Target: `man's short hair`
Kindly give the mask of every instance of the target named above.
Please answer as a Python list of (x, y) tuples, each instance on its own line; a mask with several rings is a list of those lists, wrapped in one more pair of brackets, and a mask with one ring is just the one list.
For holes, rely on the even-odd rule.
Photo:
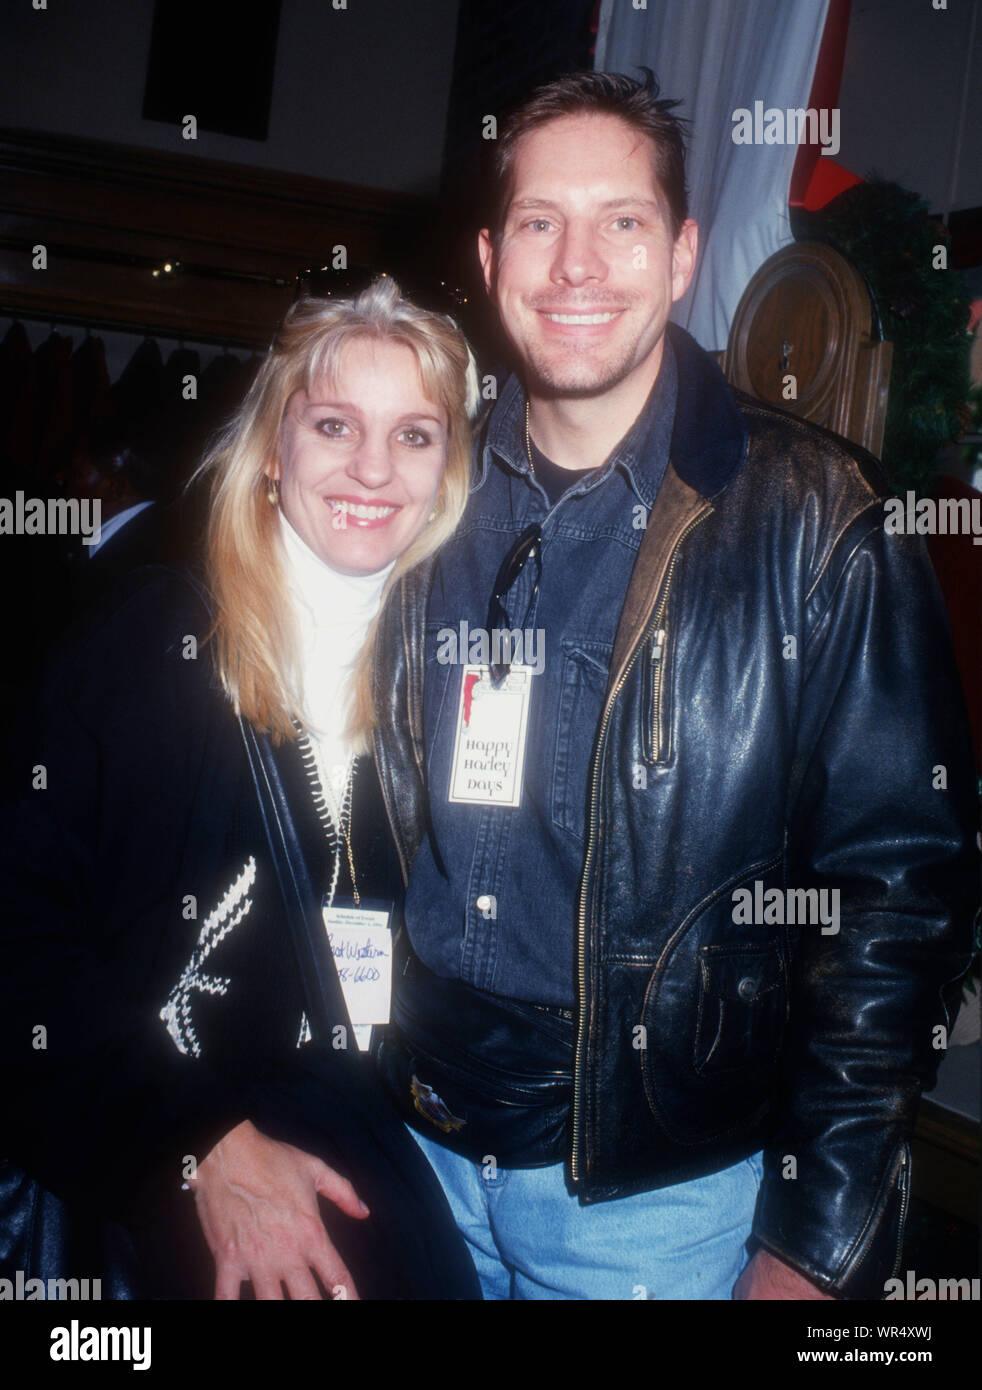
[(685, 120), (670, 114), (680, 101), (659, 98), (659, 84), (650, 69), (640, 68), (645, 75), (640, 81), (618, 73), (587, 71), (569, 73), (537, 89), (504, 118), (495, 146), (494, 157), (495, 192), (489, 230), (495, 245), (500, 241), (512, 191), (514, 162), (518, 143), (525, 135), (561, 117), (587, 114), (614, 115), (652, 141), (655, 177), (668, 203), (673, 238), (677, 238), (688, 213), (688, 197), (685, 178)]

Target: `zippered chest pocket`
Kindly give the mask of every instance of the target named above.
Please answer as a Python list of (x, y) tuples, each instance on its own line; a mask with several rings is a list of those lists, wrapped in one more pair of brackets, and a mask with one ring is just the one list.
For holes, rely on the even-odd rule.
[(641, 756), (647, 765), (657, 765), (669, 762), (672, 756), (671, 708), (674, 663), (671, 659), (672, 633), (664, 617), (661, 624), (646, 637), (640, 657), (641, 665), (640, 735)]

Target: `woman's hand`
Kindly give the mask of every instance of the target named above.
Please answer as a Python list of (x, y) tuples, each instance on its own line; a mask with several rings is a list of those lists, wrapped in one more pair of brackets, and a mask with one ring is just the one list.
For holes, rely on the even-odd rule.
[(284, 1283), (291, 1299), (322, 1299), (312, 1271), (319, 1277), (330, 1298), (358, 1299), (352, 1278), (329, 1238), (318, 1209), (318, 1194), (328, 1199), (349, 1216), (360, 1219), (370, 1214), (350, 1183), (316, 1157), (265, 1136), (246, 1120), (229, 1132), (198, 1166), (196, 1177), (188, 1183), (195, 1197), (198, 1218), (216, 1264), (215, 1300), (238, 1300), (242, 1281), (251, 1281), (257, 1299), (282, 1300)]

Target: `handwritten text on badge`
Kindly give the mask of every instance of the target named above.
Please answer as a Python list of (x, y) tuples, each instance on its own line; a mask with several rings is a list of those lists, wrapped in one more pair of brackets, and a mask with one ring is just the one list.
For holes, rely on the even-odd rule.
[(349, 1016), (360, 1048), (366, 1050), (372, 1024), (385, 1024), (389, 1021), (392, 967), (392, 948), (389, 911), (337, 905), (321, 908)]

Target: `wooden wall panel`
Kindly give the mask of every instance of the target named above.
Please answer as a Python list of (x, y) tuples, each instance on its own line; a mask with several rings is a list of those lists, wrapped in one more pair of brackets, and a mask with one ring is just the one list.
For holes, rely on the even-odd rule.
[[(436, 209), (424, 200), (362, 188), (184, 156), (0, 129), (0, 310), (62, 319), (72, 316), (91, 323), (193, 334), (254, 346), (265, 343), (294, 295), (296, 274), (306, 266), (330, 263), (333, 246), (345, 246), (349, 269), (412, 274), (423, 258)], [(48, 270), (33, 270), (30, 249), (38, 243), (48, 248)], [(179, 275), (153, 277), (152, 269), (167, 260), (182, 263)]]

